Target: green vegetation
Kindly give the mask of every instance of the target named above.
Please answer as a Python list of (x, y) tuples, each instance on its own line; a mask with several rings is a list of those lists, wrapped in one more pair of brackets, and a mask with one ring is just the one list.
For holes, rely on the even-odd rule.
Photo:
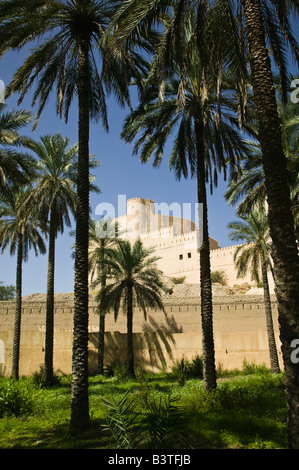
[(20, 377), (19, 381), (6, 378), (0, 378), (0, 448), (88, 448), (109, 449), (116, 448), (213, 449), (220, 448), (275, 449), (287, 447), (286, 428), (286, 420), (287, 414), (282, 373), (273, 375), (266, 367), (245, 363), (242, 370), (226, 371), (218, 371), (218, 388), (210, 393), (205, 393), (202, 379), (192, 378), (192, 370), (198, 371), (201, 358), (196, 358), (191, 361), (184, 361), (189, 372), (183, 385), (180, 379), (178, 363), (174, 366), (171, 373), (150, 374), (143, 371), (137, 371), (136, 378), (125, 378), (119, 374), (108, 377), (103, 375), (89, 377), (90, 407), (91, 425), (79, 435), (73, 436), (70, 432), (71, 377), (63, 375), (56, 377), (56, 384), (50, 388), (43, 387), (39, 372), (30, 377)]
[(227, 286), (227, 276), (225, 272), (226, 271), (221, 270), (218, 270), (211, 272), (211, 282), (214, 283), (220, 283), (225, 286), (226, 284)]
[[(34, 130), (51, 94), (56, 94), (56, 113), (67, 123), (70, 109), (76, 96), (78, 115), (78, 158), (76, 168), (76, 230), (74, 280), (74, 315), (72, 369), (72, 430), (89, 429), (88, 328), (88, 296), (89, 200), (90, 184), (89, 165), (90, 123), (100, 121), (104, 130), (108, 132), (107, 97), (112, 94), (120, 106), (130, 105), (131, 113), (124, 122), (122, 138), (130, 143), (139, 135), (132, 150), (144, 163), (153, 157), (155, 166), (159, 166), (170, 134), (174, 139), (169, 163), (177, 178), (196, 177), (197, 200), (202, 206), (202, 242), (200, 246), (200, 268), (204, 390), (211, 393), (197, 392), (196, 398), (201, 395), (217, 401), (215, 356), (208, 225), (207, 182), (213, 189), (221, 172), (232, 180), (241, 181), (233, 191), (232, 198), (238, 198), (236, 191), (251, 187), (256, 197), (258, 184), (267, 198), (269, 227), (273, 244), (272, 254), (275, 277), (288, 413), (288, 442), (290, 448), (299, 448), (299, 406), (298, 393), (299, 371), (290, 360), (293, 340), (299, 337), (298, 312), (299, 297), (298, 230), (298, 166), (297, 111), (291, 103), (286, 109), (291, 77), (288, 70), (290, 52), (299, 64), (298, 43), (292, 29), (293, 18), (299, 11), (298, 1), (219, 0), (215, 2), (122, 0), (110, 2), (90, 0), (57, 1), (37, 1), (12, 0), (0, 2), (0, 59), (9, 52), (27, 49), (28, 56), (16, 70), (6, 89), (6, 98), (18, 93), (18, 105), (31, 93), (32, 106), (37, 105)], [(43, 221), (46, 207), (49, 225), (49, 272), (45, 359), (46, 382), (50, 384), (52, 377), (52, 323), (54, 275), (54, 244), (64, 204), (48, 205), (42, 197), (37, 205), (40, 215), (25, 211), (26, 187), (35, 172), (31, 157), (19, 150), (23, 147), (33, 150), (30, 140), (19, 135), (18, 130), (33, 118), (30, 111), (3, 112), (4, 103), (0, 104), (0, 243), (2, 252), (9, 244), (11, 255), (17, 250), (16, 301), (12, 369), (12, 377), (19, 378), (20, 331), (22, 306), (22, 266), (31, 244), (42, 251), (42, 241), (33, 224)], [(165, 442), (170, 417), (175, 410), (172, 400), (162, 398), (159, 403), (147, 401), (148, 411), (138, 410), (146, 418), (143, 424), (149, 432), (142, 440)], [(115, 437), (119, 435), (116, 423), (121, 424), (124, 416), (135, 420), (128, 396), (106, 404), (112, 413), (121, 417), (105, 424)], [(16, 413), (15, 408), (7, 405), (23, 399), (24, 393), (14, 382), (4, 383), (1, 406), (3, 414)], [(134, 376), (132, 337), (132, 297), (130, 281), (126, 296), (128, 323), (128, 368)], [(259, 145), (261, 158), (256, 167), (239, 132), (242, 128)], [(189, 364), (182, 362), (178, 368), (181, 391), (187, 387)], [(273, 76), (273, 65), (279, 70), (281, 109), (277, 105)], [(139, 102), (135, 110), (131, 108), (130, 87), (133, 83), (139, 89)], [(153, 294), (144, 299), (144, 292), (139, 288), (140, 307), (153, 306)], [(235, 416), (231, 409), (223, 419), (224, 429)], [(248, 182), (248, 171), (255, 169), (259, 174)], [(119, 299), (115, 288), (114, 297), (117, 301), (112, 307), (118, 313)], [(126, 427), (128, 434), (126, 442), (137, 442), (130, 434), (130, 427)], [(43, 196), (56, 195), (44, 185)], [(223, 445), (232, 446), (231, 438), (225, 440), (220, 432)], [(204, 429), (203, 419), (193, 429)], [(21, 415), (24, 408), (23, 404), (16, 408)], [(283, 115), (291, 117), (286, 126)], [(250, 107), (252, 88), (254, 109)], [(184, 415), (190, 412), (184, 403)], [(246, 408), (245, 420), (251, 417)]]
[(171, 277), (171, 280), (175, 285), (179, 284), (183, 284), (185, 281), (186, 277), (184, 276), (180, 277)]
[(4, 284), (1, 280), (0, 283), (0, 301), (9, 300), (13, 300), (15, 297), (15, 292), (16, 290), (14, 285), (4, 285)]

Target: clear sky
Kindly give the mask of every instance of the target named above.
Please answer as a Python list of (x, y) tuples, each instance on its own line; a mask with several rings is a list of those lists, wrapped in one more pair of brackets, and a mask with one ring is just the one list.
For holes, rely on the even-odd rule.
[[(166, 153), (161, 168), (152, 168), (152, 161), (147, 164), (141, 164), (136, 156), (132, 156), (133, 145), (125, 144), (120, 138), (123, 121), (128, 112), (119, 108), (112, 97), (107, 100), (108, 106), (108, 114), (110, 130), (108, 134), (103, 131), (100, 124), (91, 124), (90, 141), (90, 153), (94, 154), (101, 164), (95, 171), (96, 181), (102, 192), (98, 195), (91, 194), (90, 200), (92, 209), (92, 214), (96, 219), (95, 210), (98, 204), (105, 202), (113, 204), (118, 216), (124, 213), (118, 213), (118, 195), (125, 195), (126, 199), (137, 197), (149, 198), (158, 203), (164, 202), (170, 204), (174, 202), (195, 204), (196, 200), (196, 185), (195, 180), (186, 180), (176, 181), (174, 174), (168, 169), (168, 157)], [(227, 186), (220, 174), (218, 186), (213, 195), (208, 197), (209, 231), (210, 236), (218, 241), (220, 247), (233, 245), (228, 237), (227, 224), (236, 219), (235, 208), (228, 206), (223, 196)], [(36, 139), (43, 135), (59, 132), (65, 137), (69, 137), (71, 146), (77, 142), (77, 128), (78, 115), (75, 101), (70, 113), (68, 125), (56, 116), (55, 109), (55, 97), (53, 94), (44, 110), (36, 130), (32, 135), (32, 125), (27, 126), (23, 134), (31, 135)], [(69, 236), (70, 229), (66, 228), (64, 234), (57, 237), (56, 244), (55, 293), (72, 292), (74, 279), (73, 266), (73, 260), (71, 256), (71, 247), (74, 240)], [(23, 264), (23, 295), (46, 292), (47, 276), (47, 255), (40, 255), (36, 258), (33, 252), (29, 256), (29, 260)], [(7, 84), (18, 66), (22, 64), (25, 57), (23, 52), (8, 54), (0, 61), (0, 78)], [(6, 284), (15, 284), (16, 262), (16, 257), (11, 257), (7, 251), (0, 258), (0, 280)], [(7, 109), (17, 109), (17, 95), (6, 100)], [(31, 95), (27, 96), (20, 107), (24, 109), (31, 109)]]

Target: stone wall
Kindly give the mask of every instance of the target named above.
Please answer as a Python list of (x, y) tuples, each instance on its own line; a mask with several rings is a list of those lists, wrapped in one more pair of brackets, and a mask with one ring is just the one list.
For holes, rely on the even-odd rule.
[[(149, 310), (146, 321), (140, 308), (134, 310), (134, 342), (136, 363), (140, 366), (153, 370), (171, 366), (174, 361), (184, 356), (190, 359), (201, 352), (201, 320), (199, 286), (176, 285), (174, 295), (167, 295), (164, 300), (165, 311)], [(213, 296), (214, 324), (214, 334), (216, 357), (216, 362), (226, 368), (242, 367), (243, 360), (269, 364), (265, 314), (262, 295), (229, 295)], [(37, 370), (44, 359), (44, 339), (46, 306), (45, 295), (36, 294), (23, 299), (20, 372), (25, 375)], [(55, 297), (54, 346), (54, 367), (68, 374), (71, 370), (73, 315), (73, 294), (60, 294)], [(126, 358), (126, 318), (120, 311), (119, 318), (115, 324), (113, 314), (108, 314), (106, 318), (106, 336), (105, 341), (106, 363)], [(11, 366), (11, 355), (13, 336), (14, 310), (14, 301), (0, 302), (0, 368), (9, 374)], [(97, 306), (90, 294), (89, 311), (89, 328), (90, 366), (92, 370), (96, 363), (97, 336), (99, 319), (97, 313)], [(274, 324), (279, 354), (281, 360), (276, 300), (273, 296), (272, 301)]]

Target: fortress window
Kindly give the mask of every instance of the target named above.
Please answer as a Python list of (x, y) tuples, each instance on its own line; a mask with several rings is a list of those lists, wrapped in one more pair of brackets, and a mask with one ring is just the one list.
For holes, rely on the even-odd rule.
[(183, 259), (183, 255), (181, 253), (179, 256), (180, 261), (181, 260)]
[(188, 253), (188, 258), (191, 258), (191, 253)]

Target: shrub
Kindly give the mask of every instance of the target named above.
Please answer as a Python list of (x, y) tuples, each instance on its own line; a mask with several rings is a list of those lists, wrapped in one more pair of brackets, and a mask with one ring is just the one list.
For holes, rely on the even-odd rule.
[[(39, 371), (35, 371), (32, 375), (32, 380), (34, 384), (37, 388), (42, 388), (46, 386), (46, 380), (45, 369), (44, 365), (40, 365)], [(55, 374), (53, 374), (53, 376), (52, 381), (50, 385), (52, 386), (54, 385), (58, 385), (60, 382), (60, 378)]]
[(185, 381), (189, 379), (195, 378), (202, 379), (203, 377), (203, 364), (202, 357), (197, 355), (190, 361), (183, 357), (175, 363), (172, 369), (172, 373), (176, 376), (180, 384), (184, 385)]
[(106, 409), (106, 424), (102, 425), (103, 429), (110, 432), (113, 437), (118, 448), (125, 449), (136, 448), (142, 439), (142, 429), (140, 425), (139, 415), (136, 411), (136, 402), (132, 401), (129, 396), (130, 392), (129, 389), (121, 398), (120, 400), (116, 401), (114, 397), (110, 400), (103, 398), (103, 404)]
[(261, 365), (257, 365), (253, 362), (250, 363), (245, 360), (247, 359), (244, 359), (242, 366), (242, 374), (247, 374), (245, 375), (254, 374), (269, 374), (270, 372), (270, 370), (266, 368), (265, 364)]
[(142, 443), (142, 446), (153, 448), (163, 448), (169, 441), (173, 440), (184, 443), (187, 439), (183, 435), (184, 415), (181, 407), (176, 405), (176, 399), (169, 395), (161, 396), (161, 394), (157, 400), (154, 396), (149, 399), (147, 408), (144, 413), (137, 412), (137, 402), (129, 389), (117, 402), (113, 397), (111, 401), (103, 398), (103, 404), (106, 409), (106, 424), (102, 425), (103, 429), (110, 432), (118, 448), (127, 449), (131, 449), (138, 448)]
[(6, 415), (13, 415), (17, 417), (23, 415), (30, 414), (33, 410), (37, 391), (32, 382), (25, 380), (20, 379), (19, 381), (12, 379), (6, 379), (2, 378), (0, 381), (0, 418)]
[(250, 375), (244, 379), (244, 376), (227, 381), (218, 384), (217, 389), (208, 394), (203, 392), (199, 398), (198, 403), (202, 411), (221, 412), (225, 410), (234, 410), (239, 409), (248, 410), (253, 410), (257, 414), (264, 415), (266, 408), (270, 414), (272, 409), (275, 415), (280, 402), (283, 409), (284, 405), (284, 387), (282, 374), (266, 374), (254, 374)]
[(175, 284), (183, 284), (185, 281), (186, 277), (184, 276), (180, 277), (171, 277), (171, 281)]
[(112, 362), (106, 366), (105, 371), (105, 376), (110, 377), (114, 377), (118, 380), (120, 381), (126, 379), (127, 377), (127, 373), (125, 365), (121, 365), (116, 361), (114, 361)]
[(227, 276), (225, 272), (220, 270), (216, 270), (216, 271), (211, 272), (211, 282), (214, 283), (219, 283), (223, 285), (227, 285)]

